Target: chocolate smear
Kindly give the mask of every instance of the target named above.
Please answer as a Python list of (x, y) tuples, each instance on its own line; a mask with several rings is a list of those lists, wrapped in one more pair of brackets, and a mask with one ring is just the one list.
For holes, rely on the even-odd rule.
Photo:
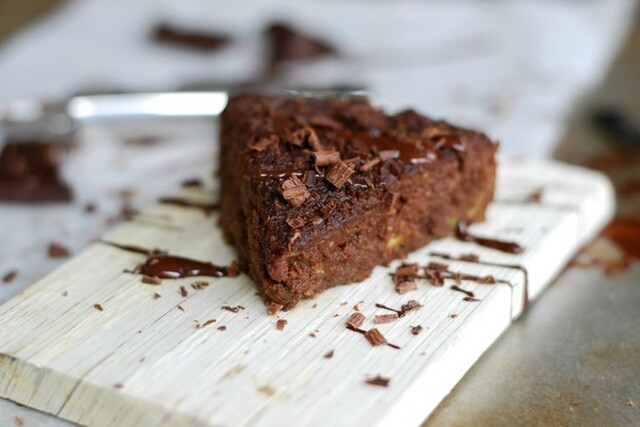
[(456, 232), (456, 236), (459, 240), (473, 242), (482, 246), (513, 254), (520, 254), (524, 252), (524, 248), (516, 243), (512, 242), (503, 241), (495, 239), (479, 237), (472, 234), (468, 231), (468, 225), (466, 222), (460, 221), (457, 226)]

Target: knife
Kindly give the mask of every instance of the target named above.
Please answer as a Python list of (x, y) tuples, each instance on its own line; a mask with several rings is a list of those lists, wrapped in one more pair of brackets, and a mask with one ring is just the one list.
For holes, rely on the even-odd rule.
[(323, 88), (303, 87), (290, 88), (270, 87), (235, 88), (215, 90), (100, 94), (75, 96), (67, 99), (51, 102), (34, 99), (17, 99), (0, 101), (0, 140), (26, 140), (44, 136), (63, 138), (71, 136), (81, 122), (130, 120), (160, 118), (201, 117), (215, 117), (221, 114), (232, 95), (258, 91), (264, 93), (297, 95), (309, 97), (352, 96), (365, 94), (362, 86), (336, 86)]

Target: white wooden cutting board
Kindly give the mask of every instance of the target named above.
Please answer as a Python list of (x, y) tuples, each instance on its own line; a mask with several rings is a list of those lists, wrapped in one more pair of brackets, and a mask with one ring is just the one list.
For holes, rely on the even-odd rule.
[[(211, 279), (209, 288), (192, 290), (193, 279), (167, 280), (160, 286), (142, 284), (139, 277), (125, 272), (144, 258), (98, 242), (0, 308), (0, 395), (84, 425), (117, 427), (136, 426), (387, 426), (413, 426), (422, 422), (472, 365), (522, 311), (526, 293), (534, 300), (583, 243), (594, 236), (613, 214), (614, 202), (610, 183), (596, 173), (556, 163), (539, 163), (512, 158), (501, 160), (496, 202), (489, 208), (487, 221), (470, 228), (475, 234), (518, 242), (527, 249), (523, 254), (513, 255), (452, 239), (440, 240), (410, 255), (410, 260), (424, 265), (429, 261), (445, 262), (433, 252), (455, 256), (476, 253), (482, 262), (446, 261), (451, 270), (503, 279), (510, 284), (482, 285), (464, 281), (461, 286), (474, 292), (481, 302), (465, 302), (462, 293), (421, 283), (418, 290), (404, 295), (395, 293), (389, 273), (397, 263), (388, 268), (376, 268), (370, 278), (359, 285), (336, 287), (280, 316), (288, 321), (283, 331), (276, 328), (277, 317), (269, 316), (248, 277)], [(167, 249), (172, 253), (225, 265), (234, 259), (233, 249), (224, 243), (214, 215), (208, 217), (196, 209), (159, 205), (105, 237), (114, 242)], [(344, 327), (356, 303), (368, 318), (363, 328), (373, 327), (372, 315), (387, 313), (374, 303), (397, 307), (413, 298), (425, 306), (390, 324), (377, 326), (389, 341), (400, 346), (400, 351), (387, 346), (372, 347), (363, 336)], [(185, 189), (185, 195), (200, 200), (216, 199), (214, 182), (209, 189)], [(387, 388), (364, 382), (378, 374), (391, 379)], [(542, 189), (542, 203), (527, 202), (528, 196)], [(220, 307), (241, 305), (247, 308), (235, 314)], [(425, 329), (416, 337), (409, 330), (417, 324)], [(207, 319), (216, 319), (216, 323), (197, 329)], [(180, 295), (180, 285), (189, 290), (187, 298)], [(333, 349), (333, 358), (323, 357)]]

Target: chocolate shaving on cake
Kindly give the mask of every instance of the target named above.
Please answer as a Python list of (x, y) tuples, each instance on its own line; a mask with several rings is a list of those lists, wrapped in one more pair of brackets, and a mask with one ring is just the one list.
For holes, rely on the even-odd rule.
[(292, 145), (299, 147), (308, 146), (315, 151), (322, 151), (323, 147), (316, 133), (312, 128), (308, 127), (304, 127), (293, 132), (289, 134), (286, 138), (286, 142)]
[(384, 324), (393, 322), (397, 320), (398, 319), (398, 315), (394, 313), (395, 314), (391, 314), (375, 315), (374, 318), (374, 324)]
[(357, 312), (359, 313), (355, 313), (351, 314), (347, 321), (347, 325), (352, 327), (355, 328), (359, 328), (363, 323), (365, 319), (365, 316), (361, 313)]
[(349, 179), (354, 172), (350, 167), (343, 162), (338, 161), (330, 170), (324, 178), (339, 190)]
[(51, 242), (48, 247), (48, 256), (53, 259), (64, 258), (69, 257), (71, 254), (70, 250), (66, 247), (56, 242)]
[(305, 219), (301, 217), (296, 217), (285, 220), (287, 223), (291, 228), (296, 229), (302, 227), (305, 223)]
[(363, 164), (360, 168), (363, 172), (366, 172), (370, 170), (375, 166), (381, 162), (381, 159), (379, 158), (375, 158), (370, 160), (369, 160)]
[(237, 313), (240, 311), (245, 309), (245, 307), (241, 305), (233, 306), (225, 305), (221, 307), (221, 309), (232, 312), (233, 313)]
[(3, 283), (9, 283), (13, 281), (16, 277), (18, 273), (18, 271), (14, 269), (6, 273), (2, 278)]
[(277, 330), (281, 331), (284, 329), (288, 322), (286, 319), (278, 319), (276, 323), (276, 326)]
[(255, 143), (250, 146), (248, 150), (253, 151), (262, 152), (267, 148), (272, 146), (276, 146), (280, 143), (280, 139), (277, 135), (273, 134), (269, 136), (261, 138)]
[(144, 275), (142, 275), (141, 282), (145, 284), (154, 285), (160, 285), (162, 282), (161, 278)]
[(316, 166), (322, 167), (323, 166), (331, 166), (337, 163), (340, 159), (340, 154), (338, 151), (330, 150), (321, 150), (313, 152), (313, 154)]
[(365, 336), (372, 346), (377, 346), (385, 344), (387, 344), (387, 342), (385, 338), (382, 334), (376, 327), (365, 332)]
[(388, 387), (390, 382), (390, 379), (379, 375), (375, 377), (368, 379), (365, 381), (367, 384), (384, 387)]
[(319, 127), (323, 127), (333, 129), (338, 129), (342, 127), (342, 126), (339, 122), (328, 116), (324, 115), (317, 115), (310, 118), (309, 121), (310, 124)]
[(414, 335), (418, 335), (422, 332), (423, 328), (421, 325), (417, 325), (415, 326), (411, 326), (411, 333)]
[(292, 175), (281, 184), (279, 191), (288, 203), (297, 208), (303, 205), (306, 200), (311, 196), (305, 185), (299, 178), (294, 175)]

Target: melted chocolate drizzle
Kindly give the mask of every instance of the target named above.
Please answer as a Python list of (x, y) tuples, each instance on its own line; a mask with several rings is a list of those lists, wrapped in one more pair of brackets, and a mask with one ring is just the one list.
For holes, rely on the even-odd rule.
[(210, 215), (214, 211), (219, 210), (219, 204), (215, 203), (204, 203), (182, 198), (176, 197), (164, 197), (159, 199), (159, 203), (173, 205), (182, 207), (199, 209), (203, 211), (206, 215)]
[(233, 263), (229, 266), (220, 266), (207, 262), (200, 261), (188, 258), (170, 255), (165, 252), (157, 250), (151, 250), (135, 246), (127, 245), (123, 245), (106, 241), (100, 241), (103, 243), (127, 251), (147, 256), (146, 261), (135, 268), (134, 273), (141, 274), (146, 276), (167, 279), (174, 279), (198, 276), (205, 276), (218, 278), (223, 277), (235, 277), (239, 274), (237, 263)]
[(503, 241), (490, 238), (479, 237), (472, 234), (468, 231), (468, 223), (461, 221), (457, 223), (456, 236), (459, 240), (473, 242), (482, 246), (513, 254), (519, 254), (523, 253), (525, 249), (521, 246), (514, 242)]

